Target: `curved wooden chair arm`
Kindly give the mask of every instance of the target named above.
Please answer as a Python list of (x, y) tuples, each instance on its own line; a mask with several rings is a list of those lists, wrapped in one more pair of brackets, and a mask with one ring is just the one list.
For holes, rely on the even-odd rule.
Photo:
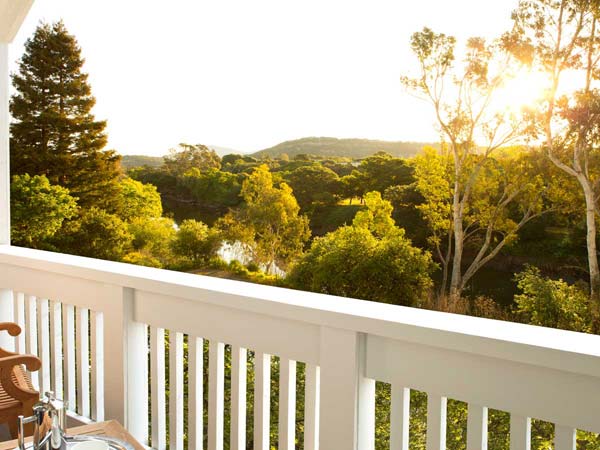
[(10, 322), (0, 322), (0, 331), (8, 331), (8, 333), (12, 336), (17, 336), (22, 332), (21, 328), (18, 324)]
[(38, 371), (41, 367), (41, 360), (37, 357), (33, 355), (12, 355), (4, 358), (0, 358), (0, 382), (5, 391), (14, 398), (21, 401), (30, 400), (33, 398), (39, 398), (39, 393), (28, 386), (20, 385), (15, 384), (13, 377), (16, 367), (23, 365), (30, 371)]

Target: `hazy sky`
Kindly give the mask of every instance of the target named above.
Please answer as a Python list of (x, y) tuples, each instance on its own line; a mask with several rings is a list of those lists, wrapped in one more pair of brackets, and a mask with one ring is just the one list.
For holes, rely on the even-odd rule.
[(285, 140), (308, 136), (356, 137), (391, 140), (433, 140), (437, 138), (429, 106), (405, 94), (398, 79), (414, 62), (408, 46), (411, 33), (425, 26), (464, 38), (472, 35), (495, 36), (508, 27), (513, 0), (424, 0), (411, 2), (404, 0), (169, 0), (36, 0), (29, 16), (11, 48), (11, 58), (17, 61), (23, 50), (23, 44), (40, 20), (53, 21), (62, 18), (82, 47), (94, 95), (97, 99), (96, 117), (108, 120), (109, 145), (123, 154), (161, 155), (179, 142), (200, 143), (229, 147), (242, 151), (258, 150)]

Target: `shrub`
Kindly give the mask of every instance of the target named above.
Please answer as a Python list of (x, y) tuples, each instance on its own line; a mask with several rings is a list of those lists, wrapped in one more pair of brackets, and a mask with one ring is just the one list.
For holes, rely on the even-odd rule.
[(593, 327), (593, 319), (591, 306), (587, 292), (581, 286), (569, 284), (561, 279), (555, 280), (542, 276), (540, 270), (535, 267), (528, 267), (526, 270), (516, 275), (515, 278), (522, 293), (515, 296), (518, 313), (524, 321), (531, 324), (574, 331), (590, 333)]

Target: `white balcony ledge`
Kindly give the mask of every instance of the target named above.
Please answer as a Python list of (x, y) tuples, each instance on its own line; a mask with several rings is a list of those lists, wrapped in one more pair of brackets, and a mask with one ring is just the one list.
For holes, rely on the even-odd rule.
[[(321, 448), (350, 449), (370, 449), (374, 432), (374, 380), (389, 382), (394, 388), (393, 412), (395, 403), (406, 401), (397, 393), (408, 387), (430, 393), (433, 411), (440, 410), (431, 420), (444, 421), (445, 402), (435, 403), (435, 399), (453, 398), (470, 403), (470, 422), (481, 408), (491, 407), (511, 412), (513, 419), (533, 417), (556, 423), (561, 431), (557, 439), (569, 439), (575, 428), (600, 432), (600, 337), (533, 326), (448, 314), (246, 283), (8, 246), (0, 246), (0, 289), (13, 291), (14, 315), (0, 320), (17, 320), (26, 328), (27, 342), (17, 342), (17, 348), (35, 349), (47, 367), (39, 377), (39, 387), (55, 388), (56, 380), (63, 381), (65, 396), (75, 397), (74, 384), (95, 399), (91, 406), (73, 397), (78, 414), (95, 418), (115, 418), (124, 422), (131, 432), (143, 442), (148, 441), (147, 384), (153, 380), (152, 405), (163, 405), (165, 387), (159, 371), (164, 368), (164, 330), (170, 330), (173, 355), (170, 364), (174, 381), (183, 375), (183, 334), (190, 336), (190, 352), (197, 356), (190, 364), (191, 378), (202, 372), (200, 339), (210, 340), (211, 364), (222, 364), (223, 344), (256, 352), (257, 361), (273, 354), (288, 362), (307, 362), (307, 384), (308, 406), (307, 421), (313, 418), (312, 431), (321, 442)], [(223, 372), (213, 367), (210, 371), (209, 435), (215, 435), (222, 426)], [(164, 410), (153, 411), (150, 426), (164, 430)], [(57, 331), (60, 317), (67, 328), (71, 320), (84, 324), (83, 332), (70, 328)], [(231, 382), (245, 395), (245, 379), (239, 370)], [(402, 423), (402, 416), (391, 428), (395, 439), (404, 439)], [(269, 416), (255, 416), (255, 427), (266, 432)], [(93, 365), (79, 367), (77, 380), (71, 370), (89, 354)], [(79, 374), (91, 370), (92, 386), (82, 385)], [(268, 380), (268, 366), (258, 365), (256, 376)], [(292, 389), (287, 391), (283, 404), (296, 405)], [(435, 423), (428, 428), (428, 439), (438, 440)], [(88, 310), (91, 348), (86, 348)], [(202, 407), (195, 403), (190, 414), (198, 417)], [(178, 412), (172, 423), (182, 423), (182, 412)], [(148, 353), (154, 377), (147, 374)], [(268, 401), (261, 406), (263, 412), (269, 411)], [(237, 367), (245, 366), (245, 352)], [(152, 342), (148, 349), (148, 331)], [(180, 411), (175, 403), (171, 411)]]

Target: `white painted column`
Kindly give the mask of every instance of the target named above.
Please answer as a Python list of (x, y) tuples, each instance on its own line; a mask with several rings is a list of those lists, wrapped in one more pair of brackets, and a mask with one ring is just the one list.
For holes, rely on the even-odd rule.
[[(10, 181), (9, 158), (9, 82), (8, 53), (9, 45), (0, 41), (0, 245), (10, 245)], [(0, 289), (0, 321), (10, 322), (14, 321), (14, 304), (11, 290), (5, 289)], [(0, 334), (0, 347), (13, 351), (15, 350), (14, 338), (10, 336), (6, 331)]]
[(9, 89), (8, 44), (0, 42), (0, 245), (10, 245), (10, 181), (9, 158)]
[(104, 348), (109, 353), (104, 362), (104, 382), (105, 420), (113, 419), (119, 421), (138, 440), (143, 443), (147, 442), (148, 434), (148, 372), (147, 367), (148, 361), (147, 334), (145, 325), (134, 321), (134, 289), (107, 285), (104, 296), (106, 304), (104, 314)]
[(321, 327), (320, 372), (321, 405), (320, 412), (320, 448), (342, 450), (373, 450), (375, 439), (375, 381), (365, 377), (365, 352), (366, 336), (352, 331)]

